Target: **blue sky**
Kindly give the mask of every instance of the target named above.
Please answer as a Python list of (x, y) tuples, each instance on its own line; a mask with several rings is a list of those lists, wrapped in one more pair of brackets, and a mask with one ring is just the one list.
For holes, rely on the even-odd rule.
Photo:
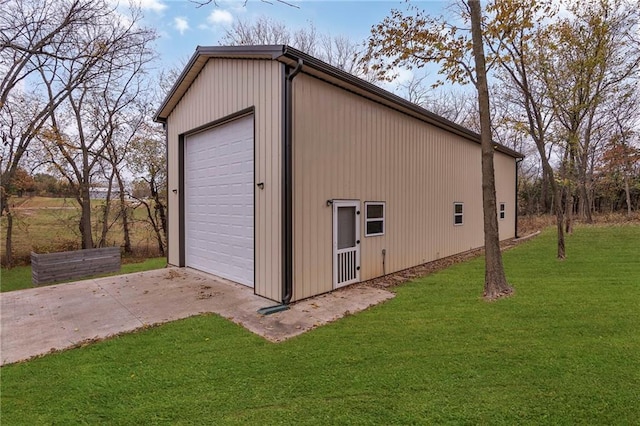
[[(237, 19), (251, 21), (260, 16), (266, 16), (284, 23), (294, 30), (307, 25), (312, 22), (320, 34), (344, 35), (358, 42), (366, 39), (372, 26), (387, 16), (392, 8), (405, 8), (405, 0), (383, 1), (369, 0), (351, 1), (329, 0), (318, 1), (300, 0), (289, 0), (296, 8), (280, 3), (276, 0), (269, 0), (272, 4), (257, 0), (248, 0), (245, 5), (244, 0), (218, 0), (214, 3), (199, 7), (194, 3), (187, 0), (137, 0), (143, 8), (146, 24), (156, 29), (160, 35), (157, 46), (162, 66), (180, 66), (191, 56), (197, 45), (218, 45), (226, 29)], [(449, 1), (414, 1), (411, 3), (438, 15), (443, 13)]]

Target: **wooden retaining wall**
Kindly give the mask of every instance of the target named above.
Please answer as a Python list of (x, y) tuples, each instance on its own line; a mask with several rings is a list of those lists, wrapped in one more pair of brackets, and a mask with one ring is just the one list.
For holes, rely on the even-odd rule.
[(56, 253), (44, 254), (31, 253), (32, 279), (33, 286), (88, 276), (110, 272), (116, 272), (120, 270), (121, 266), (121, 255), (119, 246), (102, 248), (72, 251)]

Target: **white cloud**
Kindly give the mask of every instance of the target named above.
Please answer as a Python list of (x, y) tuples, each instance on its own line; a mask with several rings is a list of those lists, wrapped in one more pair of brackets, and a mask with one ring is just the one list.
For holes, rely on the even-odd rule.
[(167, 8), (167, 5), (165, 4), (160, 0), (137, 0), (137, 3), (141, 9), (146, 10), (151, 10), (155, 12), (159, 13), (163, 11)]
[(207, 18), (208, 22), (212, 24), (231, 24), (233, 21), (233, 16), (228, 10), (215, 9)]
[(174, 27), (182, 36), (186, 30), (190, 29), (188, 21), (185, 17), (175, 17), (174, 20)]

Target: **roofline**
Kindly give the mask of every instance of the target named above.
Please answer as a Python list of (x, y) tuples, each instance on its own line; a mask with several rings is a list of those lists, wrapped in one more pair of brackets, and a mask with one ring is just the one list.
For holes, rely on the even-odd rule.
[[(165, 123), (170, 111), (179, 101), (173, 99), (179, 90), (184, 88), (184, 84), (190, 85), (193, 80), (188, 79), (188, 75), (197, 75), (204, 66), (209, 58), (219, 57), (275, 60), (293, 65), (302, 59), (304, 66), (301, 72), (305, 72), (304, 68), (309, 67), (317, 71), (322, 75), (330, 77), (381, 99), (384, 103), (388, 103), (400, 110), (429, 123), (480, 144), (480, 135), (443, 117), (437, 115), (388, 91), (294, 48), (286, 45), (264, 45), (252, 46), (198, 46), (190, 60), (154, 116), (156, 122)], [(498, 143), (494, 143), (496, 150), (515, 158), (524, 158), (524, 155), (512, 149)]]
[[(160, 106), (154, 115), (153, 120), (160, 123), (166, 123), (169, 112), (162, 114), (180, 88), (187, 79), (187, 77), (195, 67), (198, 74), (204, 65), (197, 66), (199, 58), (227, 57), (263, 59), (275, 60), (282, 56), (285, 46), (283, 45), (251, 45), (249, 46), (197, 46), (193, 54)], [(192, 81), (187, 82), (190, 85)]]

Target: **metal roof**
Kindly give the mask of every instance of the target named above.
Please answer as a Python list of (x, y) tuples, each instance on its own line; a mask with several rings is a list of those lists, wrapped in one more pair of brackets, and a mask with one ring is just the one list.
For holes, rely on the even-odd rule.
[[(171, 112), (179, 102), (197, 76), (211, 58), (274, 60), (294, 66), (301, 60), (303, 64), (302, 72), (309, 74), (335, 85), (407, 114), (475, 142), (480, 143), (480, 137), (477, 133), (433, 113), (375, 85), (337, 68), (305, 53), (286, 45), (246, 45), (242, 46), (198, 46), (190, 60), (154, 116), (154, 122), (165, 122)], [(495, 143), (496, 150), (516, 158), (524, 158), (522, 154), (505, 146)]]

